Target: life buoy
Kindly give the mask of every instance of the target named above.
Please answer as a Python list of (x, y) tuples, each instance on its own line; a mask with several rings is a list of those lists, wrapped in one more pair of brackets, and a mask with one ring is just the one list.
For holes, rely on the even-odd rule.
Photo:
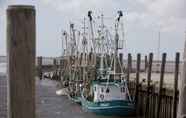
[(104, 95), (102, 93), (100, 96), (101, 100), (105, 99), (104, 98)]

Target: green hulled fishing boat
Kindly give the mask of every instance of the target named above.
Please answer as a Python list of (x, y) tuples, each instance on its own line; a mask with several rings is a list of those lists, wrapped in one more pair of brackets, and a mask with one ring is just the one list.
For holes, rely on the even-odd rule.
[[(105, 52), (104, 54), (104, 45), (101, 46), (100, 61), (99, 66), (96, 70), (96, 79), (91, 81), (90, 84), (90, 91), (88, 95), (87, 96), (87, 92), (82, 91), (82, 94), (81, 103), (84, 109), (88, 111), (103, 115), (116, 115), (125, 116), (134, 115), (135, 111), (135, 103), (131, 98), (128, 88), (125, 74), (123, 70), (123, 66), (120, 61), (118, 57), (118, 53), (119, 45), (118, 47), (119, 38), (118, 31), (119, 23), (120, 19), (123, 15), (121, 11), (118, 11), (119, 15), (116, 21), (115, 30), (116, 34), (115, 35), (115, 50), (114, 54), (112, 58), (110, 58), (111, 62), (109, 66), (108, 64), (106, 54)], [(101, 40), (101, 44), (104, 44), (104, 36), (102, 36)], [(91, 17), (90, 13), (88, 17)]]
[(123, 82), (119, 81), (109, 81), (103, 80), (99, 81), (99, 80), (97, 81), (93, 81), (91, 87), (91, 89), (93, 96), (92, 98), (85, 98), (85, 97), (82, 92), (81, 104), (82, 103), (83, 108), (90, 112), (93, 112), (97, 114), (104, 115), (112, 115), (127, 116), (134, 115), (135, 111), (135, 107), (134, 100), (133, 102), (130, 98), (129, 92), (127, 86), (127, 84), (124, 80)]
[[(68, 59), (66, 68), (65, 73), (67, 73), (66, 79), (61, 81), (67, 80), (68, 84), (67, 89), (68, 87), (68, 97), (73, 101), (77, 103), (81, 103), (84, 110), (98, 114), (103, 115), (114, 115), (125, 116), (134, 115), (135, 111), (135, 101), (131, 97), (129, 92), (125, 73), (123, 65), (121, 63), (122, 60), (119, 60), (118, 55), (118, 50), (121, 49), (120, 46), (123, 42), (119, 42), (119, 35), (118, 31), (120, 23), (120, 19), (123, 15), (121, 11), (118, 12), (118, 16), (116, 20), (115, 29), (115, 34), (114, 38), (107, 38), (110, 33), (108, 29), (104, 24), (103, 15), (101, 15), (101, 25), (95, 38), (93, 27), (94, 26), (94, 22), (91, 11), (89, 11), (88, 15), (90, 23), (89, 26), (91, 34), (91, 37), (87, 38), (85, 17), (84, 22), (83, 33), (78, 33), (80, 38), (75, 37), (77, 33), (75, 33), (74, 25), (72, 23), (70, 26), (70, 33), (69, 38), (67, 34), (68, 33), (64, 33), (66, 48), (64, 52), (71, 55), (67, 55)], [(92, 55), (86, 55), (90, 53)], [(82, 36), (79, 35), (82, 34)]]

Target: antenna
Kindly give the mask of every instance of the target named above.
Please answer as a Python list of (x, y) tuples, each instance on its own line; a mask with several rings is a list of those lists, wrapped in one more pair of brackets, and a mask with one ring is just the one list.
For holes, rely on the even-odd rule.
[(68, 45), (67, 47), (68, 43), (67, 41), (68, 35), (66, 31), (63, 31), (62, 34), (64, 37), (64, 43), (62, 39), (62, 48), (64, 52), (63, 51), (64, 54), (62, 55), (66, 56), (67, 54)]
[(91, 22), (92, 20), (92, 11), (88, 11), (88, 16), (90, 20)]
[(101, 14), (101, 26), (102, 32), (103, 34), (104, 26), (104, 16), (105, 15)]
[(120, 10), (119, 12), (118, 10), (118, 15), (119, 15), (117, 19), (119, 23), (121, 17), (123, 16), (123, 12)]
[(159, 30), (158, 35), (158, 41), (157, 54), (157, 60), (159, 60), (160, 54), (160, 44), (161, 36), (161, 32)]
[(123, 12), (121, 11), (116, 12), (118, 13), (118, 17), (115, 25), (115, 52), (116, 56), (118, 53), (118, 49), (119, 49), (118, 45), (119, 37), (118, 31), (120, 20), (123, 15)]
[(88, 15), (90, 23), (91, 39), (93, 48), (92, 46), (91, 48), (91, 52), (95, 52), (95, 47), (94, 34), (93, 27), (93, 23), (92, 19), (93, 21), (92, 15), (92, 11), (88, 11)]

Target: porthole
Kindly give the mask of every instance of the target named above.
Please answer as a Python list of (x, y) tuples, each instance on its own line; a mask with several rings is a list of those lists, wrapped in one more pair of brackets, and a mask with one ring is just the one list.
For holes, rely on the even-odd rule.
[(102, 93), (100, 96), (101, 100), (105, 99), (104, 98), (104, 95)]

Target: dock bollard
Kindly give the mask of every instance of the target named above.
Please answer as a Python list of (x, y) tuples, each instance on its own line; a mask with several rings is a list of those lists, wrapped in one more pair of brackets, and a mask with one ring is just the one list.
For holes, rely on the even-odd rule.
[(8, 7), (7, 12), (7, 45), (8, 67), (9, 90), (8, 101), (8, 118), (35, 118), (35, 78), (34, 80), (35, 74), (35, 59), (36, 33), (35, 12), (35, 7), (33, 6), (21, 5), (13, 5)]

